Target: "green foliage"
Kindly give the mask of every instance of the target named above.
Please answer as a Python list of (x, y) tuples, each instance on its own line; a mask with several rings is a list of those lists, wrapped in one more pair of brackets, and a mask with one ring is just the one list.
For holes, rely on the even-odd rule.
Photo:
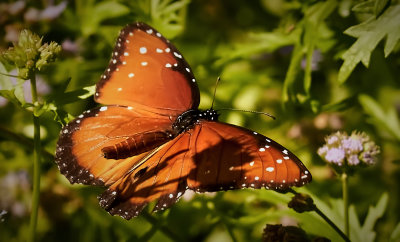
[(400, 239), (400, 224), (399, 222), (393, 231), (390, 237), (390, 242), (392, 242), (399, 241)]
[(360, 60), (367, 68), (369, 65), (371, 54), (381, 40), (387, 38), (384, 49), (385, 57), (389, 56), (400, 39), (400, 30), (399, 26), (400, 20), (400, 5), (390, 7), (380, 16), (378, 18), (372, 17), (366, 21), (358, 25), (349, 28), (343, 33), (359, 39), (347, 50), (343, 53), (342, 58), (345, 60), (340, 69), (338, 78), (339, 82), (345, 82)]
[[(350, 223), (350, 236), (353, 241), (398, 241), (400, 237), (400, 196), (397, 192), (399, 186), (400, 128), (399, 112), (400, 102), (400, 43), (400, 1), (380, 0), (357, 1), (353, 0), (302, 1), (296, 0), (257, 1), (121, 0), (90, 0), (86, 1), (70, 1), (59, 14), (50, 15), (58, 5), (51, 5), (52, 1), (10, 1), (0, 4), (0, 23), (5, 27), (0, 29), (0, 50), (3, 54), (0, 65), (0, 187), (3, 194), (0, 198), (0, 241), (19, 241), (27, 238), (32, 190), (33, 131), (32, 114), (40, 121), (42, 163), (41, 192), (38, 228), (38, 241), (171, 241), (179, 238), (185, 241), (259, 241), (266, 224), (298, 224), (308, 235), (310, 239), (321, 236), (337, 241), (343, 241), (339, 234), (315, 212), (298, 213), (286, 207), (292, 196), (265, 190), (243, 190), (206, 194), (188, 195), (166, 212), (150, 214), (150, 208), (146, 208), (143, 215), (129, 221), (111, 216), (99, 207), (96, 197), (104, 189), (70, 184), (61, 174), (53, 161), (60, 128), (82, 112), (97, 106), (92, 97), (95, 92), (95, 84), (107, 66), (119, 30), (128, 23), (142, 21), (153, 26), (176, 45), (191, 66), (198, 82), (201, 93), (201, 108), (209, 108), (212, 102), (215, 80), (220, 76), (214, 107), (244, 109), (271, 113), (278, 118), (274, 121), (262, 115), (220, 110), (220, 120), (242, 125), (270, 137), (294, 152), (310, 170), (314, 182), (297, 191), (310, 194), (317, 207), (339, 227), (343, 229), (343, 204), (340, 185), (331, 168), (318, 157), (317, 150), (324, 142), (323, 136), (338, 130), (350, 132), (356, 129), (365, 132), (381, 147), (381, 155), (376, 166), (357, 171), (349, 181)], [(33, 69), (36, 74), (38, 99), (33, 101), (26, 80)], [(20, 173), (25, 174), (28, 184), (21, 184), (21, 179)], [(19, 40), (15, 38), (22, 29), (27, 29)], [(366, 67), (356, 68), (360, 61)], [(16, 42), (11, 49), (8, 42)]]
[(378, 103), (370, 97), (366, 95), (360, 95), (359, 99), (360, 103), (365, 111), (367, 115), (369, 115), (371, 119), (371, 123), (376, 125), (386, 131), (394, 138), (398, 141), (400, 141), (400, 121), (394, 107), (390, 107), (386, 110)]

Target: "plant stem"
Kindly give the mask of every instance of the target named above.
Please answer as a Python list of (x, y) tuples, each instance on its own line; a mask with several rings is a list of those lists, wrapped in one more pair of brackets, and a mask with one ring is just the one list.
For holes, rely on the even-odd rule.
[[(311, 199), (312, 205), (309, 211), (314, 211), (331, 226), (346, 242), (351, 242), (349, 238), (338, 226), (321, 211)], [(293, 195), (300, 194), (294, 190), (290, 188), (286, 191), (291, 193), (295, 194)]]
[[(38, 218), (38, 214), (40, 191), (40, 177), (41, 169), (40, 171), (41, 161), (41, 150), (40, 127), (40, 123), (39, 118), (33, 114), (34, 134), (34, 148), (33, 157), (34, 155), (33, 164), (33, 190), (32, 199), (31, 212), (29, 232), (29, 236), (28, 241), (35, 241), (37, 222)], [(33, 104), (37, 103), (37, 97), (36, 80), (35, 75), (33, 72), (30, 76), (32, 96), (32, 102)]]
[(321, 217), (336, 231), (346, 242), (350, 242), (350, 240), (347, 235), (343, 233), (340, 229), (340, 228), (335, 225), (320, 209), (315, 206), (314, 209), (315, 212)]
[(349, 224), (349, 212), (348, 193), (348, 176), (346, 172), (343, 172), (341, 176), (342, 182), (343, 203), (344, 205), (344, 226), (345, 234), (348, 236), (346, 237), (350, 237)]

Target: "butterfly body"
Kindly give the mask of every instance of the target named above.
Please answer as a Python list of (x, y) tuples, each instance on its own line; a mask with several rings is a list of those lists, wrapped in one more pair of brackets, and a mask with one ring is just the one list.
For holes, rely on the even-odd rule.
[(86, 111), (68, 124), (61, 131), (56, 152), (56, 162), (61, 172), (72, 183), (107, 186), (107, 190), (99, 197), (100, 205), (113, 215), (119, 215), (126, 219), (137, 216), (148, 203), (156, 201), (154, 212), (171, 206), (189, 189), (198, 192), (216, 191), (246, 188), (262, 188), (280, 190), (293, 186), (301, 186), (311, 181), (311, 174), (298, 158), (291, 152), (273, 140), (256, 132), (237, 126), (218, 121), (218, 114), (214, 109), (202, 110), (198, 109), (200, 95), (196, 80), (191, 69), (179, 51), (156, 30), (143, 23), (135, 23), (124, 28), (117, 40), (110, 63), (96, 87), (95, 101), (105, 106)]

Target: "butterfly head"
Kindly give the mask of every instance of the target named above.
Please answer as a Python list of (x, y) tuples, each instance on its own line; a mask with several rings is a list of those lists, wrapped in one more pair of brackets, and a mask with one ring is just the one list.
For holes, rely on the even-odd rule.
[(218, 121), (218, 117), (219, 115), (216, 110), (212, 109), (202, 110), (192, 109), (183, 113), (177, 118), (172, 126), (173, 130), (173, 131), (176, 135), (188, 130), (194, 127), (194, 125), (202, 120), (214, 121)]

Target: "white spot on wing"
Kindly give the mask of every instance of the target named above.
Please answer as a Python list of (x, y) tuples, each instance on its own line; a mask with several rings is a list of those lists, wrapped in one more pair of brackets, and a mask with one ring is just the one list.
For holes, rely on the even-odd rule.
[(264, 152), (265, 150), (265, 148), (260, 148), (259, 150), (260, 152)]
[(141, 62), (142, 67), (143, 66), (147, 66), (148, 64), (148, 62)]
[(134, 73), (129, 73), (128, 76), (130, 78), (134, 77)]
[(108, 108), (105, 106), (102, 107), (98, 110), (102, 111), (106, 111)]
[(182, 55), (178, 54), (180, 53), (175, 52), (173, 53), (176, 57), (181, 58), (182, 58)]
[(277, 159), (276, 162), (280, 164), (282, 163), (282, 159)]
[(267, 166), (266, 171), (271, 172), (275, 171), (274, 170), (274, 167), (268, 167)]
[(143, 54), (147, 53), (147, 48), (145, 47), (141, 47), (139, 50), (141, 54)]

